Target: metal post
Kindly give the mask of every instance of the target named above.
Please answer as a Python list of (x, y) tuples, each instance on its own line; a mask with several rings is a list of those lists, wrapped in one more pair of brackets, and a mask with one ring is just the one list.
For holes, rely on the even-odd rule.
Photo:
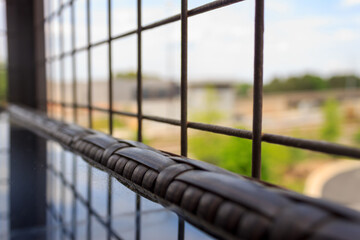
[[(43, 2), (39, 0), (6, 0), (6, 6), (8, 37), (8, 65), (9, 69), (8, 84), (8, 102), (14, 104), (18, 104), (42, 110), (46, 110), (45, 54), (44, 43)], [(26, 234), (26, 239), (45, 239), (47, 234), (32, 234), (28, 231), (35, 227), (43, 227), (46, 223), (46, 145), (45, 141), (34, 134), (12, 125), (10, 132), (10, 154), (11, 158), (10, 165), (10, 226), (11, 234), (20, 238), (25, 237), (21, 234)]]
[(43, 17), (43, 8), (42, 1), (30, 0), (7, 0), (6, 5), (8, 37), (8, 68), (9, 72), (8, 97), (8, 102), (24, 105), (34, 108), (46, 110), (46, 90), (45, 71), (44, 38)]

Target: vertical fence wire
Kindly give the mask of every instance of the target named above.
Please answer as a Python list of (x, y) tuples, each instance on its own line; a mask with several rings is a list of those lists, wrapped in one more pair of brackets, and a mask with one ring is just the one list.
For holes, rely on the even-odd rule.
[[(137, 140), (142, 143), (142, 96), (142, 41), (142, 0), (137, 0), (137, 115), (138, 125)], [(139, 240), (141, 237), (141, 200), (140, 196), (136, 193), (136, 220), (135, 218), (136, 224), (136, 229), (135, 236), (136, 240)]]
[(138, 123), (138, 131), (137, 140), (142, 143), (142, 24), (142, 2), (143, 1), (139, 0), (137, 2), (137, 109), (138, 115), (137, 113)]
[(76, 68), (76, 52), (75, 54), (76, 43), (75, 30), (76, 32), (75, 25), (75, 18), (74, 1), (72, 1), (71, 4), (70, 8), (71, 14), (71, 45), (72, 51), (71, 55), (72, 67), (72, 98), (73, 102), (72, 106), (73, 110), (73, 119), (74, 123), (77, 123), (78, 118), (77, 107), (77, 87)]
[[(58, 16), (59, 32), (59, 49), (60, 57), (59, 61), (60, 67), (59, 71), (60, 83), (60, 96), (61, 102), (65, 102), (66, 98), (65, 93), (65, 76), (64, 69), (65, 71), (64, 60), (64, 36), (63, 11), (60, 11)], [(65, 209), (66, 189), (63, 183), (64, 177), (65, 175), (61, 175), (61, 180), (60, 201), (60, 211), (58, 214), (58, 221), (60, 222), (61, 230), (61, 238), (64, 239), (65, 226), (64, 222), (65, 218)], [(63, 151), (61, 151), (60, 156), (60, 170), (62, 174), (64, 174), (66, 170), (65, 155)], [(65, 116), (66, 114), (65, 106), (61, 106), (61, 119), (63, 122), (66, 118)], [(59, 0), (59, 5), (62, 6), (62, 0)]]
[[(72, 1), (71, 4), (71, 10), (70, 8), (71, 14), (71, 44), (72, 52), (71, 56), (72, 60), (72, 75), (73, 93), (72, 91), (73, 96), (72, 101), (73, 99), (73, 120), (76, 125), (78, 123), (78, 119), (77, 96), (77, 89), (76, 66), (76, 57), (75, 53), (76, 43), (75, 30), (76, 32), (75, 25), (75, 12), (74, 1)], [(77, 198), (73, 197), (72, 206), (72, 239), (76, 239), (77, 227), (76, 228), (77, 220), (77, 208), (76, 199)], [(77, 167), (76, 156), (74, 155), (72, 159), (73, 163), (72, 168), (72, 183), (74, 187), (75, 190), (77, 186)]]
[[(47, 69), (48, 73), (47, 78), (48, 79), (47, 84), (49, 84), (47, 93), (46, 94), (48, 99), (51, 103), (50, 111), (48, 111), (48, 113), (50, 117), (54, 117), (54, 107), (52, 103), (53, 102), (55, 102), (54, 95), (54, 89), (53, 84), (54, 86), (53, 71), (53, 61), (45, 61), (45, 64), (48, 63), (48, 67)], [(51, 56), (53, 55), (53, 51), (52, 42), (53, 41), (52, 34), (52, 19), (47, 20), (47, 31), (46, 38), (48, 42), (48, 48), (46, 52), (47, 56)], [(47, 15), (49, 15), (51, 11), (51, 3), (49, 0), (48, 4), (48, 8)], [(49, 109), (50, 108), (46, 109), (49, 110)], [(47, 53), (48, 50), (48, 55)]]
[[(52, 69), (53, 65), (52, 61), (46, 61), (48, 56), (52, 56), (52, 33), (51, 29), (52, 20), (50, 19), (43, 24), (47, 24), (45, 38), (46, 43), (48, 47), (45, 52), (45, 66), (47, 66), (46, 70), (47, 88), (48, 86), (46, 95), (49, 102), (54, 102), (53, 93), (53, 88)], [(53, 145), (51, 142), (47, 147), (47, 151), (51, 152), (46, 156), (50, 155), (47, 160), (47, 171), (48, 179), (47, 186), (54, 186), (53, 175), (49, 172), (49, 168), (53, 168)], [(51, 214), (53, 208), (54, 196), (53, 192), (55, 188), (51, 188), (47, 187), (48, 205)], [(48, 101), (47, 103), (47, 114), (51, 117), (53, 117), (53, 105), (49, 107)], [(50, 14), (51, 10), (51, 4), (50, 0), (47, 5), (45, 15), (45, 19)], [(53, 224), (53, 219), (51, 215), (47, 220), (52, 227)], [(47, 237), (52, 236), (52, 231), (47, 232)]]
[[(181, 136), (181, 155), (187, 156), (188, 152), (188, 144), (187, 123), (188, 125), (187, 118), (187, 90), (188, 86), (187, 79), (187, 60), (188, 28), (188, 4), (187, 0), (181, 0), (181, 77), (181, 124), (180, 128)], [(179, 216), (178, 227), (178, 240), (184, 240), (184, 220)]]
[[(88, 95), (88, 119), (89, 127), (91, 128), (93, 127), (92, 116), (92, 83), (91, 62), (91, 50), (90, 46), (91, 42), (91, 31), (90, 4), (90, 0), (87, 0), (86, 5), (87, 28), (87, 52), (88, 82), (88, 86), (87, 91)], [(89, 164), (88, 166), (88, 170), (87, 189), (88, 207), (87, 232), (87, 239), (90, 240), (92, 239), (91, 232), (91, 211), (90, 209), (92, 201), (92, 168)]]
[(187, 156), (188, 147), (187, 138), (187, 39), (188, 27), (187, 4), (187, 0), (181, 0), (181, 124), (180, 128), (181, 134), (181, 155)]
[[(107, 2), (108, 6), (107, 10), (108, 18), (108, 75), (109, 73), (108, 80), (108, 93), (109, 109), (108, 113), (109, 121), (109, 134), (112, 135), (113, 133), (113, 86), (112, 63), (112, 44), (111, 40), (112, 32), (112, 9), (111, 4), (112, 0), (108, 0)], [(112, 178), (110, 174), (108, 174), (108, 181), (107, 204), (107, 222), (108, 226), (107, 231), (107, 239), (110, 240), (111, 238), (111, 232), (110, 230), (112, 226), (111, 227), (112, 209)]]
[(66, 211), (65, 213), (66, 195), (66, 187), (63, 183), (64, 179), (64, 174), (66, 171), (66, 159), (65, 152), (63, 151), (61, 151), (60, 156), (61, 166), (61, 170), (60, 170), (62, 174), (61, 177), (61, 187), (60, 204), (61, 202), (60, 208), (60, 212), (58, 213), (60, 225), (62, 230), (61, 229), (61, 234), (62, 238), (64, 237), (65, 227), (66, 227), (65, 223)]
[[(59, 26), (59, 49), (60, 57), (59, 61), (60, 65), (59, 73), (60, 81), (60, 101), (64, 103), (65, 103), (65, 82), (64, 75), (65, 77), (64, 70), (64, 40), (63, 21), (63, 11), (60, 11), (58, 16)], [(63, 106), (61, 106), (61, 115), (60, 119), (64, 121), (66, 119), (65, 116), (65, 107)], [(62, 0), (59, 0), (59, 5), (62, 6)]]
[(262, 122), (263, 80), (263, 51), (264, 17), (264, 0), (256, 0), (255, 5), (255, 33), (254, 56), (254, 75), (253, 110), (253, 130), (252, 153), (252, 177), (259, 179), (261, 178), (261, 153), (262, 131)]
[(87, 84), (88, 110), (88, 119), (89, 127), (91, 128), (93, 127), (92, 120), (92, 82), (91, 63), (91, 47), (90, 49), (91, 41), (91, 28), (90, 9), (90, 0), (87, 0), (86, 8), (87, 26), (87, 72), (88, 76), (87, 80), (88, 80)]

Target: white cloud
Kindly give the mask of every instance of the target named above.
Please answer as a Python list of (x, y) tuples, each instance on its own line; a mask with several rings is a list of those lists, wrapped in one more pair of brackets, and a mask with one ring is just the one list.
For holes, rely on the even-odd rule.
[(342, 5), (345, 6), (349, 6), (360, 5), (360, 0), (342, 0)]
[(354, 29), (343, 29), (335, 31), (333, 35), (333, 39), (337, 41), (346, 42), (358, 40), (360, 39), (360, 32)]
[(265, 80), (277, 75), (284, 76), (291, 74), (301, 74), (309, 72), (326, 75), (335, 74), (341, 72), (347, 72), (360, 73), (356, 63), (359, 61), (360, 51), (357, 47), (360, 37), (357, 31), (359, 26), (355, 26), (351, 27), (352, 22), (348, 23), (349, 19), (341, 19), (331, 16), (321, 16), (323, 17), (310, 16), (310, 17), (294, 19), (287, 19), (267, 22), (265, 30), (265, 49), (264, 72)]
[(280, 14), (289, 13), (293, 10), (293, 6), (288, 2), (280, 0), (274, 0), (272, 1), (266, 2), (266, 11), (270, 11), (275, 12)]

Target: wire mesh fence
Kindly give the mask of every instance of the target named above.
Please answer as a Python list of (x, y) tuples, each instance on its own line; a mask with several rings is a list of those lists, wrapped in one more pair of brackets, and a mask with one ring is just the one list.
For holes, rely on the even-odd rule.
[[(248, 59), (254, 62), (253, 73), (253, 106), (252, 131), (238, 128), (198, 121), (189, 121), (188, 112), (189, 106), (188, 95), (188, 20), (192, 17), (207, 14), (220, 8), (244, 4), (239, 0), (214, 1), (189, 9), (187, 0), (182, 0), (172, 15), (154, 21), (142, 20), (146, 15), (144, 8), (145, 3), (141, 0), (132, 3), (132, 14), (133, 24), (129, 27), (119, 30), (118, 24), (115, 20), (113, 7), (116, 1), (75, 0), (67, 1), (63, 0), (44, 1), (45, 16), (44, 20), (46, 52), (45, 61), (38, 64), (45, 64), (47, 77), (47, 103), (50, 116), (82, 125), (91, 128), (99, 129), (114, 136), (114, 129), (120, 125), (129, 124), (125, 127), (135, 129), (135, 137), (130, 132), (129, 137), (140, 142), (144, 140), (148, 122), (168, 125), (178, 129), (178, 137), (177, 146), (182, 156), (188, 156), (188, 133), (191, 129), (252, 140), (252, 161), (248, 163), (252, 166), (251, 176), (255, 178), (261, 178), (261, 146), (263, 142), (356, 158), (360, 158), (360, 149), (332, 143), (306, 139), (302, 139), (262, 132), (263, 67), (264, 23), (264, 0), (256, 0), (254, 12), (254, 59)], [(148, 76), (144, 72), (144, 63), (143, 59), (149, 57), (146, 53), (147, 34), (154, 32), (167, 26), (176, 26), (180, 52), (178, 56), (179, 74), (179, 89), (170, 85), (165, 87), (155, 84), (153, 88), (163, 94), (171, 96), (178, 94), (180, 100), (173, 117), (152, 110), (151, 105), (152, 88), (146, 87)], [(131, 66), (135, 71), (131, 74), (121, 76), (123, 80), (120, 85), (115, 74), (114, 66), (117, 61), (131, 62)], [(129, 41), (133, 54), (124, 56), (120, 61), (114, 51), (121, 51), (124, 46), (119, 41)], [(87, 172), (88, 205), (91, 203), (93, 169), (88, 165)], [(137, 195), (135, 199), (136, 217), (135, 221), (138, 225), (141, 221), (141, 197)], [(178, 239), (184, 238), (184, 221), (179, 218), (178, 229)], [(130, 95), (131, 107), (123, 107), (121, 96)], [(111, 190), (113, 185), (109, 175), (107, 197), (108, 203), (112, 201), (112, 195)], [(106, 212), (108, 220), (113, 213), (113, 208), (108, 204)], [(135, 119), (136, 124), (130, 123), (124, 123), (123, 119)], [(103, 15), (95, 15), (96, 9), (103, 9)], [(96, 22), (102, 23), (101, 29), (94, 27)], [(136, 232), (136, 239), (140, 237), (140, 227)], [(105, 79), (102, 84), (97, 83), (99, 78)], [(91, 218), (93, 211), (89, 210), (87, 217)], [(63, 179), (61, 173), (53, 173)], [(107, 119), (101, 123), (96, 119)], [(108, 224), (106, 220), (102, 220), (104, 224)], [(91, 231), (89, 225), (86, 231)]]
[[(136, 141), (142, 141), (144, 133), (143, 123), (148, 121), (171, 125), (179, 127), (179, 146), (181, 155), (186, 156), (188, 152), (188, 129), (192, 129), (248, 139), (252, 139), (252, 163), (252, 177), (260, 178), (261, 162), (261, 143), (265, 142), (287, 146), (306, 149), (324, 153), (360, 158), (360, 150), (356, 148), (320, 141), (296, 138), (262, 132), (262, 105), (264, 25), (264, 0), (257, 0), (255, 6), (254, 39), (253, 118), (252, 131), (202, 122), (189, 121), (188, 116), (188, 19), (194, 16), (208, 13), (217, 9), (243, 3), (238, 0), (214, 1), (189, 9), (187, 1), (181, 1), (174, 14), (152, 22), (147, 20), (145, 25), (142, 17), (146, 12), (143, 7), (144, 3), (140, 0), (132, 4), (133, 25), (124, 31), (118, 31), (117, 26), (120, 22), (114, 22), (113, 1), (104, 2), (76, 0), (72, 1), (59, 1), (45, 2), (45, 16), (46, 42), (47, 46), (46, 57), (49, 111), (51, 115), (75, 122), (81, 121), (91, 128), (97, 128), (98, 123), (93, 120), (99, 116), (107, 120), (102, 130), (112, 134), (118, 118), (136, 118)], [(180, 77), (180, 114), (179, 118), (170, 118), (161, 114), (154, 115), (151, 111), (143, 112), (148, 101), (144, 85), (146, 77), (143, 73), (143, 58), (148, 56), (144, 54), (144, 47), (146, 40), (143, 35), (174, 23), (178, 23), (180, 46)], [(124, 56), (123, 61), (131, 61), (135, 70), (133, 78), (134, 89), (132, 93), (134, 97), (132, 110), (117, 108), (116, 96), (124, 94), (121, 89), (128, 83), (118, 84), (114, 79), (114, 61), (119, 61), (113, 51), (118, 51), (117, 41), (121, 39), (132, 41), (133, 56)], [(105, 80), (102, 88), (96, 81), (100, 76)], [(102, 23), (101, 30), (97, 29), (92, 26), (98, 21)], [(103, 16), (95, 14), (96, 9), (102, 9)], [(184, 226), (180, 220), (179, 225), (180, 229)]]

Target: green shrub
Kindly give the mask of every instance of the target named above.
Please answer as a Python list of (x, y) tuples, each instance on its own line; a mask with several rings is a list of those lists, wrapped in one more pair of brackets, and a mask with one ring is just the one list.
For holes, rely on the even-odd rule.
[[(251, 176), (252, 146), (252, 141), (250, 140), (208, 133), (199, 133), (189, 137), (189, 154), (196, 159), (202, 160), (241, 175)], [(307, 156), (303, 150), (279, 145), (271, 144), (264, 142), (262, 144), (262, 165), (261, 170), (262, 180), (266, 181), (286, 187), (296, 191), (302, 192), (305, 179), (294, 176), (291, 181), (287, 181), (286, 175), (288, 175), (289, 170), (293, 169), (298, 163), (304, 160)]]
[[(93, 124), (93, 128), (98, 130), (102, 130), (110, 128), (109, 127), (109, 119), (107, 118), (96, 118), (98, 119), (94, 119)], [(125, 126), (125, 125), (124, 121), (120, 120), (117, 118), (113, 118), (113, 127), (114, 129), (119, 128), (121, 128)]]
[(339, 106), (339, 102), (333, 99), (328, 99), (325, 103), (323, 107), (323, 113), (324, 121), (323, 125), (321, 129), (321, 137), (323, 140), (330, 141), (336, 141), (340, 135), (341, 129), (341, 120)]
[(360, 129), (355, 133), (354, 138), (354, 140), (356, 144), (360, 144)]
[(199, 134), (190, 137), (189, 142), (189, 150), (192, 155), (196, 158), (219, 166), (223, 168), (227, 169), (233, 172), (249, 176), (251, 175), (251, 146), (252, 142), (249, 140), (226, 136), (214, 134), (199, 133)]

